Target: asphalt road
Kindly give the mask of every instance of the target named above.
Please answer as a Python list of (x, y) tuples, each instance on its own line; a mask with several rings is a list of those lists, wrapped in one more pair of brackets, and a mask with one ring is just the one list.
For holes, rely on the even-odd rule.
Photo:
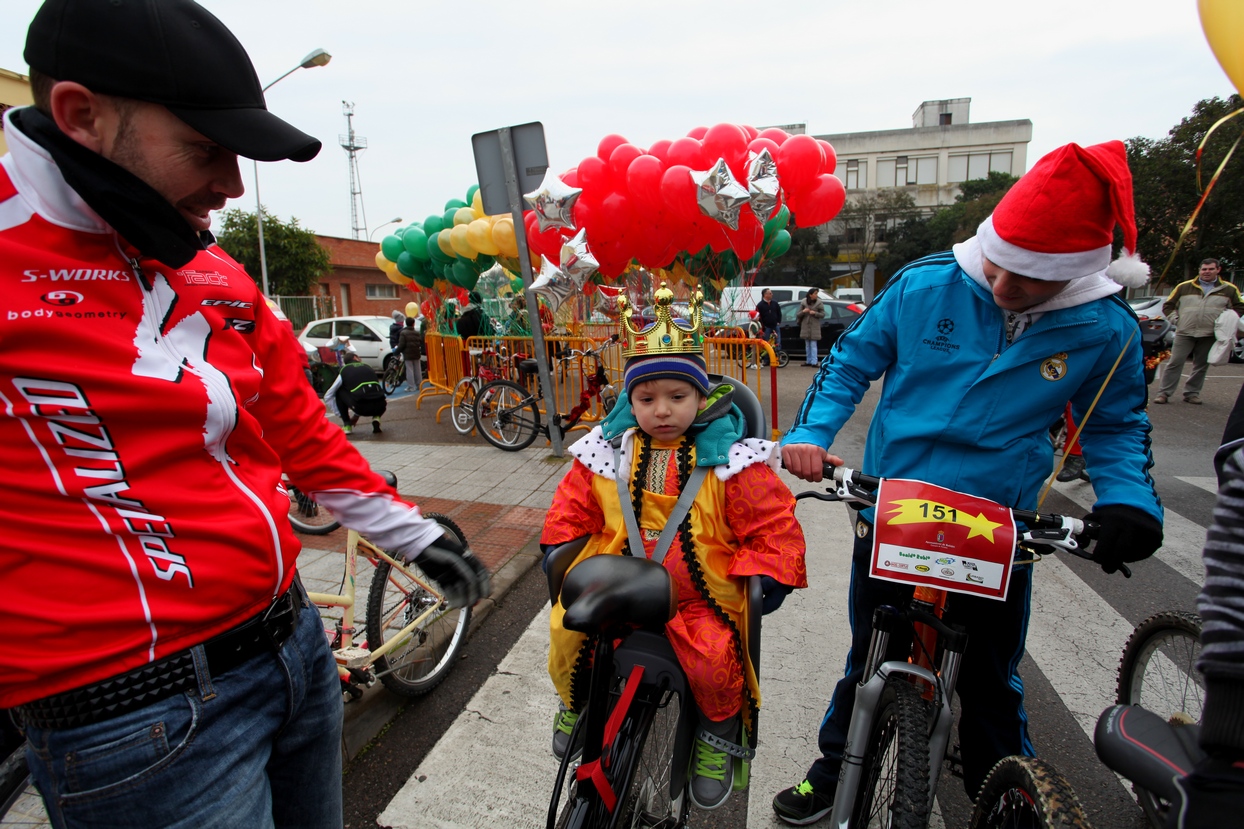
[[(1034, 617), (1034, 623), (1051, 627), (1030, 632), (1029, 654), (1021, 665), (1033, 738), (1040, 755), (1052, 760), (1074, 785), (1097, 829), (1139, 829), (1145, 824), (1127, 789), (1096, 760), (1084, 723), (1101, 710), (1100, 700), (1113, 694), (1112, 677), (1118, 656), (1114, 643), (1101, 652), (1102, 636), (1093, 625), (1106, 616), (1123, 629), (1162, 609), (1194, 610), (1199, 583), (1194, 559), (1211, 517), (1214, 497), (1205, 487), (1213, 476), (1212, 457), (1228, 413), (1244, 379), (1244, 365), (1211, 368), (1199, 406), (1184, 404), (1177, 395), (1169, 405), (1149, 407), (1153, 426), (1154, 477), (1167, 511), (1167, 546), (1180, 549), (1183, 563), (1158, 557), (1135, 567), (1132, 580), (1106, 576), (1091, 564), (1073, 559), (1043, 567), (1040, 576), (1053, 586), (1065, 564), (1072, 596), (1064, 600), (1054, 586), (1041, 598), (1049, 604), (1060, 602), (1052, 614)], [(535, 571), (519, 582), (470, 642), (461, 663), (436, 692), (409, 705), (372, 747), (350, 765), (345, 781), (348, 827), (373, 827), (376, 818), (548, 600), (543, 581)], [(382, 435), (354, 438), (436, 443), (478, 442), (479, 438), (458, 436), (447, 423), (432, 423), (433, 405), (415, 411), (413, 401), (393, 400)], [(779, 372), (779, 426), (789, 424), (814, 372), (794, 363)], [(871, 390), (833, 448), (851, 464), (862, 458), (865, 432), (879, 389)], [(964, 826), (969, 805), (957, 780), (944, 776), (938, 797), (943, 826)], [(1074, 484), (1051, 491), (1047, 509), (1081, 515), (1091, 507), (1092, 493), (1086, 484)], [(735, 796), (727, 807), (713, 813), (694, 813), (692, 826), (746, 827), (748, 798)], [(763, 811), (773, 791), (750, 792), (763, 800), (750, 825), (770, 825)], [(477, 774), (505, 776), (507, 768), (480, 768)], [(810, 696), (828, 698), (828, 687), (807, 689)], [(1077, 678), (1092, 684), (1080, 701)], [(547, 745), (534, 745), (532, 752), (548, 752)], [(819, 539), (809, 538), (810, 556)], [(1065, 628), (1057, 624), (1062, 617), (1073, 623)], [(839, 666), (846, 652), (832, 656)]]

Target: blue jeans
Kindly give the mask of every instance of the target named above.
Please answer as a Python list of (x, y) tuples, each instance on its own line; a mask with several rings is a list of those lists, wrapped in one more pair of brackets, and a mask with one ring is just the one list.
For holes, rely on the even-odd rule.
[(762, 337), (767, 340), (771, 338), (775, 341), (775, 350), (781, 349), (781, 342), (780, 329), (776, 327), (762, 327)]
[[(54, 827), (293, 827), (339, 829), (343, 825), (341, 762), (342, 700), (337, 672), (317, 610), (314, 606), (302, 608), (297, 629), (277, 654), (263, 654), (218, 677), (201, 668), (198, 688), (99, 723), (63, 730), (28, 728), (27, 760)], [(202, 649), (196, 649), (196, 660), (203, 666)]]
[(818, 340), (805, 339), (806, 353), (805, 361), (807, 364), (814, 365), (818, 363)]

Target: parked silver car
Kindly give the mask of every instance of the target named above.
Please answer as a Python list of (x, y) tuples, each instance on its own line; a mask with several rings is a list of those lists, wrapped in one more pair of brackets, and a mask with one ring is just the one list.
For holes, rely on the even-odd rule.
[[(315, 348), (331, 346), (338, 337), (348, 337), (351, 346), (355, 348), (363, 362), (379, 371), (383, 369), (384, 357), (390, 353), (388, 334), (392, 319), (388, 317), (366, 316), (349, 316), (314, 320), (307, 324), (299, 336), (300, 341)], [(324, 362), (330, 362), (332, 358), (326, 358)]]

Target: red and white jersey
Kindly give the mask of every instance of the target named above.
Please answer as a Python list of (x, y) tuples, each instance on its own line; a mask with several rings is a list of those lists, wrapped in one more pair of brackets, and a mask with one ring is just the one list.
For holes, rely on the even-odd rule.
[(15, 128), (8, 128), (10, 154), (0, 159), (0, 462), (8, 492), (0, 501), (0, 574), (6, 598), (7, 632), (0, 640), (0, 709), (85, 685), (198, 644), (258, 613), (292, 581), (300, 543), (287, 522), (288, 499), (280, 488), (282, 470), (342, 520), (393, 551), (420, 550), (439, 535), (438, 526), (398, 499), (330, 421), (305, 378), (298, 343), (268, 307), (251, 277), (216, 245), (177, 270), (138, 256), (66, 183), (47, 153)]

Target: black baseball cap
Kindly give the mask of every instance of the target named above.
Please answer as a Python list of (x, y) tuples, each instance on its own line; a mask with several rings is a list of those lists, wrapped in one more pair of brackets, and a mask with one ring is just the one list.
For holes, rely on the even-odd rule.
[(255, 69), (239, 41), (216, 17), (192, 0), (46, 0), (28, 29), (24, 57), (30, 67), (57, 81), (77, 81), (94, 92), (161, 104), (203, 135), (240, 156), (263, 161), (284, 160), (307, 161), (317, 156), (322, 143), (268, 112)]

